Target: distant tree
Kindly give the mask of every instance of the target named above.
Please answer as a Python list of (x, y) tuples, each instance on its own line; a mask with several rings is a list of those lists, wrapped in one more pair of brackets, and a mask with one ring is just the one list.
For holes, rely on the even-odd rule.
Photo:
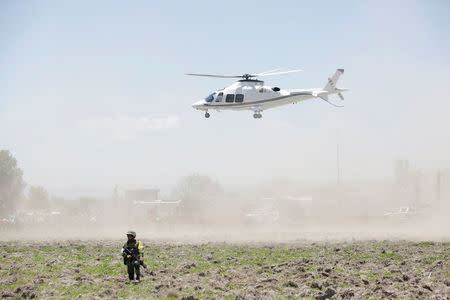
[(29, 194), (28, 198), (29, 200), (30, 208), (35, 209), (48, 209), (50, 205), (49, 197), (48, 193), (43, 186), (31, 186), (29, 190)]
[(5, 215), (14, 211), (18, 201), (22, 198), (23, 189), (25, 185), (22, 178), (23, 174), (22, 170), (18, 168), (16, 159), (14, 158), (8, 150), (0, 150), (0, 215)]
[(209, 199), (212, 197), (223, 194), (223, 190), (220, 184), (216, 182), (208, 176), (196, 174), (184, 177), (177, 183), (173, 192), (174, 196), (179, 199), (182, 200), (181, 205), (181, 211), (186, 214), (200, 213), (207, 204)]

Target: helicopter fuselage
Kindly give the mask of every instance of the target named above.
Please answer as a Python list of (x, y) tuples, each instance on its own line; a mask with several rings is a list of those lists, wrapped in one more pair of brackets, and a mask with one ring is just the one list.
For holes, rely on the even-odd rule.
[(204, 99), (192, 104), (195, 109), (202, 110), (255, 110), (262, 111), (266, 109), (306, 100), (310, 99), (314, 97), (312, 92), (317, 89), (303, 90), (284, 90), (274, 87), (265, 86), (263, 81), (257, 80), (241, 80), (221, 90), (217, 90)]

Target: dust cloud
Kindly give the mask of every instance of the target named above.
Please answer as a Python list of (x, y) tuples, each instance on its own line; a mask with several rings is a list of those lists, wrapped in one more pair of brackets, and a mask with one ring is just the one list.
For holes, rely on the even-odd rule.
[(181, 178), (168, 193), (162, 195), (159, 189), (121, 189), (116, 187), (109, 198), (79, 198), (70, 200), (53, 197), (48, 198), (45, 208), (33, 206), (27, 201), (14, 213), (2, 219), (1, 240), (93, 239), (110, 240), (122, 239), (127, 230), (135, 230), (141, 239), (184, 243), (199, 242), (254, 242), (275, 243), (304, 241), (391, 239), (448, 241), (450, 237), (450, 226), (448, 217), (450, 189), (450, 169), (427, 173), (411, 170), (409, 162), (404, 160), (393, 163), (394, 176), (392, 180), (352, 183), (306, 184), (287, 178), (278, 178), (245, 188), (227, 189), (207, 175), (194, 174)]

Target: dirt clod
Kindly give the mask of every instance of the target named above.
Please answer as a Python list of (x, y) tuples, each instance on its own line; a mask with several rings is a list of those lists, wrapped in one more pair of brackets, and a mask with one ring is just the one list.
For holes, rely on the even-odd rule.
[(349, 290), (344, 290), (346, 291), (342, 292), (341, 297), (345, 299), (349, 299), (355, 296), (355, 294), (352, 289), (347, 289)]
[(447, 280), (446, 278), (444, 282), (447, 287), (449, 287), (450, 285), (450, 279), (447, 278)]
[(15, 297), (15, 294), (11, 292), (7, 291), (3, 291), (2, 294), (2, 298), (11, 298)]
[(287, 287), (289, 287), (298, 288), (298, 284), (292, 281), (288, 281), (285, 285)]
[(331, 288), (327, 288), (325, 292), (317, 294), (315, 298), (318, 300), (322, 300), (329, 299), (336, 294), (336, 292), (335, 290)]
[(24, 285), (26, 286), (18, 287), (14, 290), (14, 293), (21, 295), (22, 298), (35, 298), (37, 297), (37, 293), (35, 291), (34, 287), (33, 287), (29, 285)]
[(397, 296), (395, 292), (387, 290), (381, 289), (383, 297), (390, 298), (397, 298)]
[(314, 281), (310, 284), (311, 289), (312, 288), (321, 289), (322, 287), (318, 282)]
[(174, 290), (171, 289), (167, 291), (167, 297), (170, 298), (168, 297), (178, 298), (178, 293)]
[(188, 269), (195, 268), (196, 266), (196, 264), (195, 263), (192, 263), (185, 265), (185, 268)]
[(329, 298), (330, 298), (337, 293), (336, 292), (335, 290), (331, 288), (327, 288), (325, 292), (325, 295)]
[(428, 291), (433, 291), (431, 287), (429, 286), (431, 285), (425, 284), (422, 286), (424, 289), (430, 290)]
[(191, 295), (191, 296), (182, 297), (181, 300), (197, 300), (199, 299), (195, 297)]

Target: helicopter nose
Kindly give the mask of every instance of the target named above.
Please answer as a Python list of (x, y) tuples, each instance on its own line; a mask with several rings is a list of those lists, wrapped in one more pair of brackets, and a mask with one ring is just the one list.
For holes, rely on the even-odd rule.
[(199, 100), (201, 101), (198, 101), (192, 104), (192, 107), (196, 109), (197, 109), (202, 106), (203, 106), (203, 102), (204, 104), (203, 100)]

